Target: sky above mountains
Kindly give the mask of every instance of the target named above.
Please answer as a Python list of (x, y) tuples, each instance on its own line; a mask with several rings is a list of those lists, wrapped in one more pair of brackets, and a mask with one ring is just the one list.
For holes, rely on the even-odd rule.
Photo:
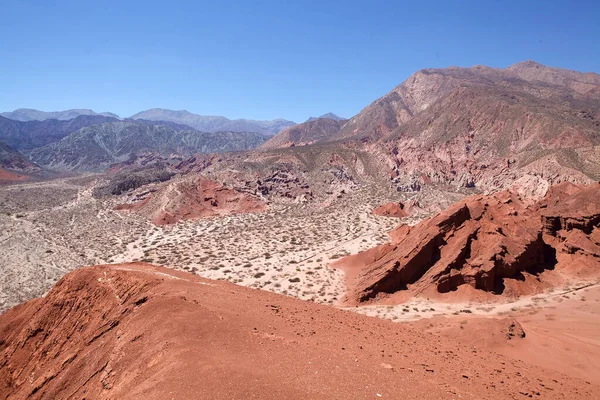
[(349, 117), (420, 69), (431, 67), (486, 65), (504, 67), (529, 58), (546, 65), (600, 73), (600, 56), (597, 40), (600, 36), (600, 4), (596, 1), (578, 1), (576, 5), (557, 1), (485, 1), (457, 0), (418, 2), (380, 1), (170, 1), (118, 1), (90, 2), (60, 0), (53, 2), (39, 0), (19, 1), (3, 0), (2, 5), (0, 83), (0, 112), (23, 107), (50, 111), (74, 108), (89, 108), (99, 111), (112, 111), (124, 117), (152, 107), (187, 110), (202, 115), (223, 115), (229, 118), (273, 119), (279, 117), (299, 121), (328, 112)]

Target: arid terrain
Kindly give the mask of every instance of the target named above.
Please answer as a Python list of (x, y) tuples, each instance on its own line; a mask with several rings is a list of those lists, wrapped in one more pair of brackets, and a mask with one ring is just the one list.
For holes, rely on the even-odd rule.
[(196, 396), (216, 398), (399, 398), (457, 398), (480, 399), (513, 398), (598, 398), (600, 386), (541, 367), (522, 362), (445, 336), (417, 330), (410, 326), (364, 316), (263, 291), (256, 291), (228, 283), (202, 279), (189, 274), (143, 264), (119, 264), (80, 269), (64, 278), (44, 299), (35, 300), (15, 308), (0, 316), (0, 332), (4, 338), (0, 360), (0, 390), (9, 398), (165, 398), (187, 398)]
[[(219, 398), (600, 398), (600, 76), (523, 62), (504, 69), (482, 67), (421, 70), (347, 121), (330, 113), (297, 125), (282, 119), (262, 121), (201, 116), (184, 111), (152, 109), (124, 121), (86, 109), (49, 113), (19, 109), (0, 120), (0, 137), (9, 141), (0, 157), (0, 398)], [(58, 119), (35, 120), (48, 114)]]
[[(26, 183), (0, 186), (1, 226), (0, 242), (5, 250), (0, 255), (2, 280), (1, 305), (5, 309), (33, 297), (41, 296), (65, 273), (81, 266), (117, 262), (143, 261), (192, 272), (211, 279), (225, 279), (232, 282), (325, 303), (336, 303), (345, 293), (342, 272), (327, 267), (330, 261), (364, 250), (387, 241), (387, 233), (398, 224), (398, 219), (373, 215), (372, 209), (389, 200), (419, 199), (422, 204), (443, 202), (447, 204), (463, 195), (432, 188), (419, 193), (401, 193), (367, 186), (323, 203), (293, 204), (275, 201), (264, 211), (205, 218), (168, 225), (155, 225), (145, 218), (131, 211), (114, 209), (121, 200), (115, 199), (98, 199), (93, 196), (93, 188), (102, 178), (96, 174), (83, 177), (57, 179), (48, 182)], [(405, 218), (405, 222), (413, 224), (427, 214), (423, 212)]]

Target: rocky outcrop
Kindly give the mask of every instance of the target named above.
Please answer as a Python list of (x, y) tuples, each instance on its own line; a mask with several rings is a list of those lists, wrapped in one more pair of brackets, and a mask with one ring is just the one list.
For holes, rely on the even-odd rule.
[(401, 218), (405, 217), (409, 215), (406, 209), (404, 204), (400, 202), (393, 202), (391, 203), (387, 203), (373, 209), (372, 214), (376, 215)]
[(132, 192), (129, 202), (116, 207), (117, 210), (130, 210), (145, 216), (157, 225), (164, 225), (176, 223), (180, 221), (242, 213), (263, 211), (267, 208), (266, 203), (257, 197), (228, 188), (216, 182), (201, 176), (196, 177), (163, 184), (153, 190), (144, 189), (142, 193)]
[(545, 198), (531, 205), (514, 193), (506, 191), (487, 196), (483, 195), (472, 196), (456, 204), (445, 211), (413, 227), (403, 226), (392, 233), (392, 243), (340, 260), (335, 264), (343, 268), (359, 270), (349, 284), (351, 288), (349, 298), (351, 302), (363, 302), (407, 290), (414, 294), (435, 294), (451, 292), (465, 285), (477, 290), (502, 294), (506, 279), (524, 280), (529, 276), (539, 280), (539, 275), (547, 270), (569, 269), (571, 264), (583, 265), (600, 275), (600, 184), (581, 186), (565, 183), (553, 187)]

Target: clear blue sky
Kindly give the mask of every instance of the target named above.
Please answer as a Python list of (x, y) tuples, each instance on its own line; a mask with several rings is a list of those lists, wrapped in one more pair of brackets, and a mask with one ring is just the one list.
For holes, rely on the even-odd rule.
[(23, 107), (49, 111), (73, 108), (91, 108), (97, 111), (112, 111), (124, 117), (152, 107), (183, 109), (205, 115), (222, 115), (232, 118), (268, 119), (282, 117), (298, 121), (330, 111), (348, 118), (400, 83), (416, 70), (429, 67), (488, 65), (500, 68), (529, 58), (547, 65), (600, 73), (600, 1), (401, 1), (286, 1), (176, 1), (0, 0), (0, 112)]

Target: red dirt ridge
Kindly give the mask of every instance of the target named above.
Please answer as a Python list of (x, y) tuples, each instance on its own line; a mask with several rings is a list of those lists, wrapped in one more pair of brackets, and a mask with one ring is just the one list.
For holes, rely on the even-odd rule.
[(433, 334), (419, 332), (406, 325), (369, 317), (268, 292), (241, 287), (228, 282), (206, 280), (190, 274), (144, 264), (126, 264), (81, 268), (61, 279), (46, 297), (27, 302), (0, 315), (0, 397), (14, 399), (179, 399), (200, 398), (223, 399), (262, 398), (266, 399), (433, 398), (491, 399), (527, 397), (553, 399), (600, 398), (600, 387), (541, 367), (534, 366)]
[(600, 184), (578, 186), (568, 183), (553, 186), (542, 201), (530, 205), (513, 192), (505, 191), (488, 196), (478, 195), (466, 198), (443, 212), (412, 227), (402, 226), (391, 232), (392, 242), (340, 260), (333, 265), (347, 270), (349, 291), (348, 300), (351, 304), (383, 299), (392, 300), (403, 293), (431, 295), (437, 295), (462, 289), (488, 292), (513, 296), (538, 292), (557, 283), (561, 274), (587, 275), (600, 273)]

